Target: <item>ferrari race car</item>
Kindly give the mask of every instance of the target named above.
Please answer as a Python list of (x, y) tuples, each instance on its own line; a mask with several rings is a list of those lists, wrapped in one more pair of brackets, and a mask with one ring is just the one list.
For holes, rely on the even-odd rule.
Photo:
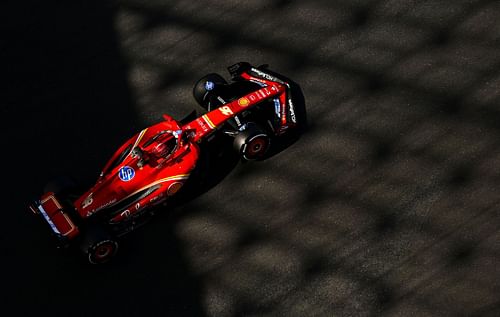
[(227, 67), (232, 78), (230, 84), (221, 76), (214, 73), (206, 75), (195, 84), (193, 91), (194, 98), (207, 112), (201, 116), (195, 116), (178, 121), (167, 115), (163, 116), (164, 120), (137, 133), (119, 148), (104, 167), (95, 184), (87, 190), (74, 193), (71, 181), (64, 179), (48, 184), (40, 198), (30, 204), (30, 209), (35, 214), (41, 216), (61, 247), (77, 246), (85, 255), (90, 263), (97, 264), (106, 262), (115, 255), (118, 249), (118, 239), (147, 221), (154, 211), (154, 207), (164, 203), (181, 190), (199, 162), (202, 145), (217, 135), (225, 135), (232, 139), (232, 145), (242, 160), (260, 160), (265, 158), (273, 140), (281, 137), (298, 126), (296, 112), (290, 86), (283, 78), (264, 67), (254, 67), (247, 63), (243, 62)]

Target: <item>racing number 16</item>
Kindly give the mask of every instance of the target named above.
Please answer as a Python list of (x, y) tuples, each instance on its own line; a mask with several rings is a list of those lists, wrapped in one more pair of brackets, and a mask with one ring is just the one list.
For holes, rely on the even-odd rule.
[(232, 115), (233, 113), (233, 112), (229, 106), (224, 106), (219, 108), (222, 114), (226, 115), (227, 116)]

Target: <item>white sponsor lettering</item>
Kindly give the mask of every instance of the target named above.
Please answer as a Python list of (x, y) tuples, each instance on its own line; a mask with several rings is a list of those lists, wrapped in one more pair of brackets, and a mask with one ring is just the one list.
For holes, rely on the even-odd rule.
[(250, 81), (255, 83), (262, 87), (264, 87), (267, 85), (261, 81), (253, 79), (250, 80)]
[(97, 212), (98, 211), (103, 209), (113, 204), (118, 200), (116, 198), (112, 200), (107, 202), (108, 203), (103, 204), (100, 206), (94, 209), (93, 209), (87, 213), (87, 216), (89, 216)]
[(196, 121), (199, 125), (203, 131), (203, 132), (207, 132), (209, 129), (205, 123), (204, 121), (199, 118), (197, 119), (196, 120)]
[(261, 71), (255, 68), (252, 68), (251, 71), (255, 72), (255, 73), (264, 78), (270, 81), (281, 82), (281, 80), (280, 80), (275, 77)]
[(222, 97), (218, 96), (217, 95), (217, 100), (221, 102), (222, 104), (226, 104), (226, 102)]
[(296, 116), (294, 110), (294, 106), (291, 100), (292, 99), (287, 100), (289, 101), (289, 105), (291, 118), (292, 122), (294, 123), (298, 122), (296, 120)]

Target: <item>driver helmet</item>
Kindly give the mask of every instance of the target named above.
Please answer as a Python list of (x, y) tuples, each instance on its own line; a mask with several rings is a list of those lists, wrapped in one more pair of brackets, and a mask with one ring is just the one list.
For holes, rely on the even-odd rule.
[(169, 151), (168, 147), (165, 143), (161, 142), (157, 143), (152, 150), (152, 153), (158, 158), (165, 157), (168, 155)]

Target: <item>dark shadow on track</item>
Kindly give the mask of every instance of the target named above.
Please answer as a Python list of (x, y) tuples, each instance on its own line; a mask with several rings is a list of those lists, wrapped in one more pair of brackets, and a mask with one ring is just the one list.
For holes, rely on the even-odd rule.
[(3, 7), (2, 31), (6, 32), (3, 42), (9, 45), (2, 48), (2, 73), (4, 78), (0, 98), (3, 123), (1, 129), (4, 142), (4, 182), (9, 185), (3, 193), (3, 213), (0, 228), (0, 248), (3, 275), (1, 297), (2, 311), (24, 316), (46, 315), (57, 316), (121, 316), (146, 315), (199, 316), (204, 314), (199, 303), (199, 285), (190, 273), (173, 230), (173, 224), (163, 226), (161, 238), (133, 240), (132, 247), (124, 247), (117, 260), (109, 265), (92, 266), (75, 257), (66, 257), (54, 247), (43, 223), (28, 213), (26, 207), (30, 200), (39, 195), (45, 182), (57, 175), (73, 175), (84, 183), (94, 182), (106, 160), (119, 145), (144, 125), (136, 115), (135, 102), (128, 83), (128, 66), (121, 53), (114, 24), (116, 7), (100, 1), (42, 2), (22, 2)]

